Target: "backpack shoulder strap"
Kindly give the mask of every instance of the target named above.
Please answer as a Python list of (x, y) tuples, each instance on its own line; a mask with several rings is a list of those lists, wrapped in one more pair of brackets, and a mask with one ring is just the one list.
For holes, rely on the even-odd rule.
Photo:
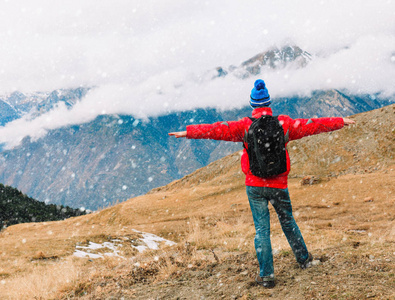
[[(246, 147), (247, 143), (248, 133), (249, 129), (247, 129), (246, 131), (245, 129), (243, 140), (243, 147), (246, 149), (248, 149), (247, 145)], [(253, 123), (256, 119), (257, 121), (257, 118), (249, 117), (248, 117)]]

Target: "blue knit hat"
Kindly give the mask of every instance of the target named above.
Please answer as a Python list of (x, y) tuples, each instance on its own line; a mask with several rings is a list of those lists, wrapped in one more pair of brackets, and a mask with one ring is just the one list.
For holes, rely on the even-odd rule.
[(251, 92), (250, 99), (250, 104), (252, 108), (256, 108), (269, 106), (271, 103), (270, 95), (269, 94), (264, 81), (261, 79), (255, 80), (254, 87)]

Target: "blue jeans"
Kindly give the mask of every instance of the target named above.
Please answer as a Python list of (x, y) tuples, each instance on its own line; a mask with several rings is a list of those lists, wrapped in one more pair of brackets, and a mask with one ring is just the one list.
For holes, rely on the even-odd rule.
[(290, 245), (298, 263), (304, 263), (308, 258), (308, 251), (301, 233), (296, 223), (292, 214), (292, 207), (288, 189), (281, 189), (262, 187), (247, 186), (246, 190), (249, 201), (256, 230), (256, 235), (254, 240), (256, 252), (260, 268), (260, 277), (274, 277), (273, 259), (270, 235), (270, 216), (268, 206), (269, 201), (273, 206), (277, 214), (283, 231)]

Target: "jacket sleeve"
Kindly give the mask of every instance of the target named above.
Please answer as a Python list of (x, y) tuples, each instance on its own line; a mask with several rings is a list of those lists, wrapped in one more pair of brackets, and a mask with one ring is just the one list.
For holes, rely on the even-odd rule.
[(309, 119), (290, 119), (288, 131), (289, 133), (289, 140), (294, 140), (299, 139), (304, 137), (321, 133), (326, 132), (337, 130), (343, 128), (344, 124), (343, 118), (313, 118)]
[(244, 124), (244, 119), (237, 121), (229, 121), (217, 122), (212, 124), (208, 124), (192, 125), (187, 126), (187, 139), (208, 139), (229, 141), (236, 142), (242, 142), (243, 140), (245, 127)]

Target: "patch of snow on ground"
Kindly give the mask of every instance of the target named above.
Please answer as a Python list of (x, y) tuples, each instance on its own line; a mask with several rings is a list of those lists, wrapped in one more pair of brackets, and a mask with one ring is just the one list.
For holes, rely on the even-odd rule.
[(159, 249), (159, 243), (164, 241), (166, 245), (172, 246), (176, 244), (175, 242), (162, 238), (153, 234), (140, 232), (136, 230), (133, 231), (140, 233), (141, 233), (143, 237), (143, 238), (139, 240), (145, 244), (146, 245), (132, 246), (134, 245), (131, 246), (135, 248), (140, 252), (142, 252), (148, 249), (152, 249), (155, 250)]
[[(119, 239), (115, 239), (111, 241), (113, 242), (95, 243), (90, 241), (88, 246), (77, 245), (74, 253), (73, 254), (74, 256), (83, 258), (86, 257), (93, 259), (99, 258), (103, 258), (106, 256), (110, 256), (123, 257), (119, 255), (120, 250), (118, 249), (123, 246), (122, 243), (123, 241)], [(130, 240), (132, 243), (132, 247), (136, 249), (141, 253), (149, 249), (158, 250), (161, 243), (171, 246), (175, 245), (176, 243), (153, 234), (132, 230), (135, 232), (141, 234), (142, 238), (135, 240)], [(104, 248), (107, 252), (103, 253), (103, 251), (99, 252), (97, 251)]]
[[(121, 245), (123, 244), (117, 244), (109, 242), (105, 242), (101, 244), (95, 243), (90, 241), (88, 246), (81, 246), (77, 245), (75, 251), (73, 255), (79, 257), (84, 257), (88, 256), (90, 258), (102, 258), (105, 256), (115, 256), (120, 257), (118, 248), (123, 246)], [(104, 247), (112, 251), (101, 254), (92, 253), (92, 251), (94, 251), (100, 249), (104, 249)], [(114, 243), (118, 240), (113, 240)], [(83, 249), (84, 250), (79, 250), (79, 249)]]

